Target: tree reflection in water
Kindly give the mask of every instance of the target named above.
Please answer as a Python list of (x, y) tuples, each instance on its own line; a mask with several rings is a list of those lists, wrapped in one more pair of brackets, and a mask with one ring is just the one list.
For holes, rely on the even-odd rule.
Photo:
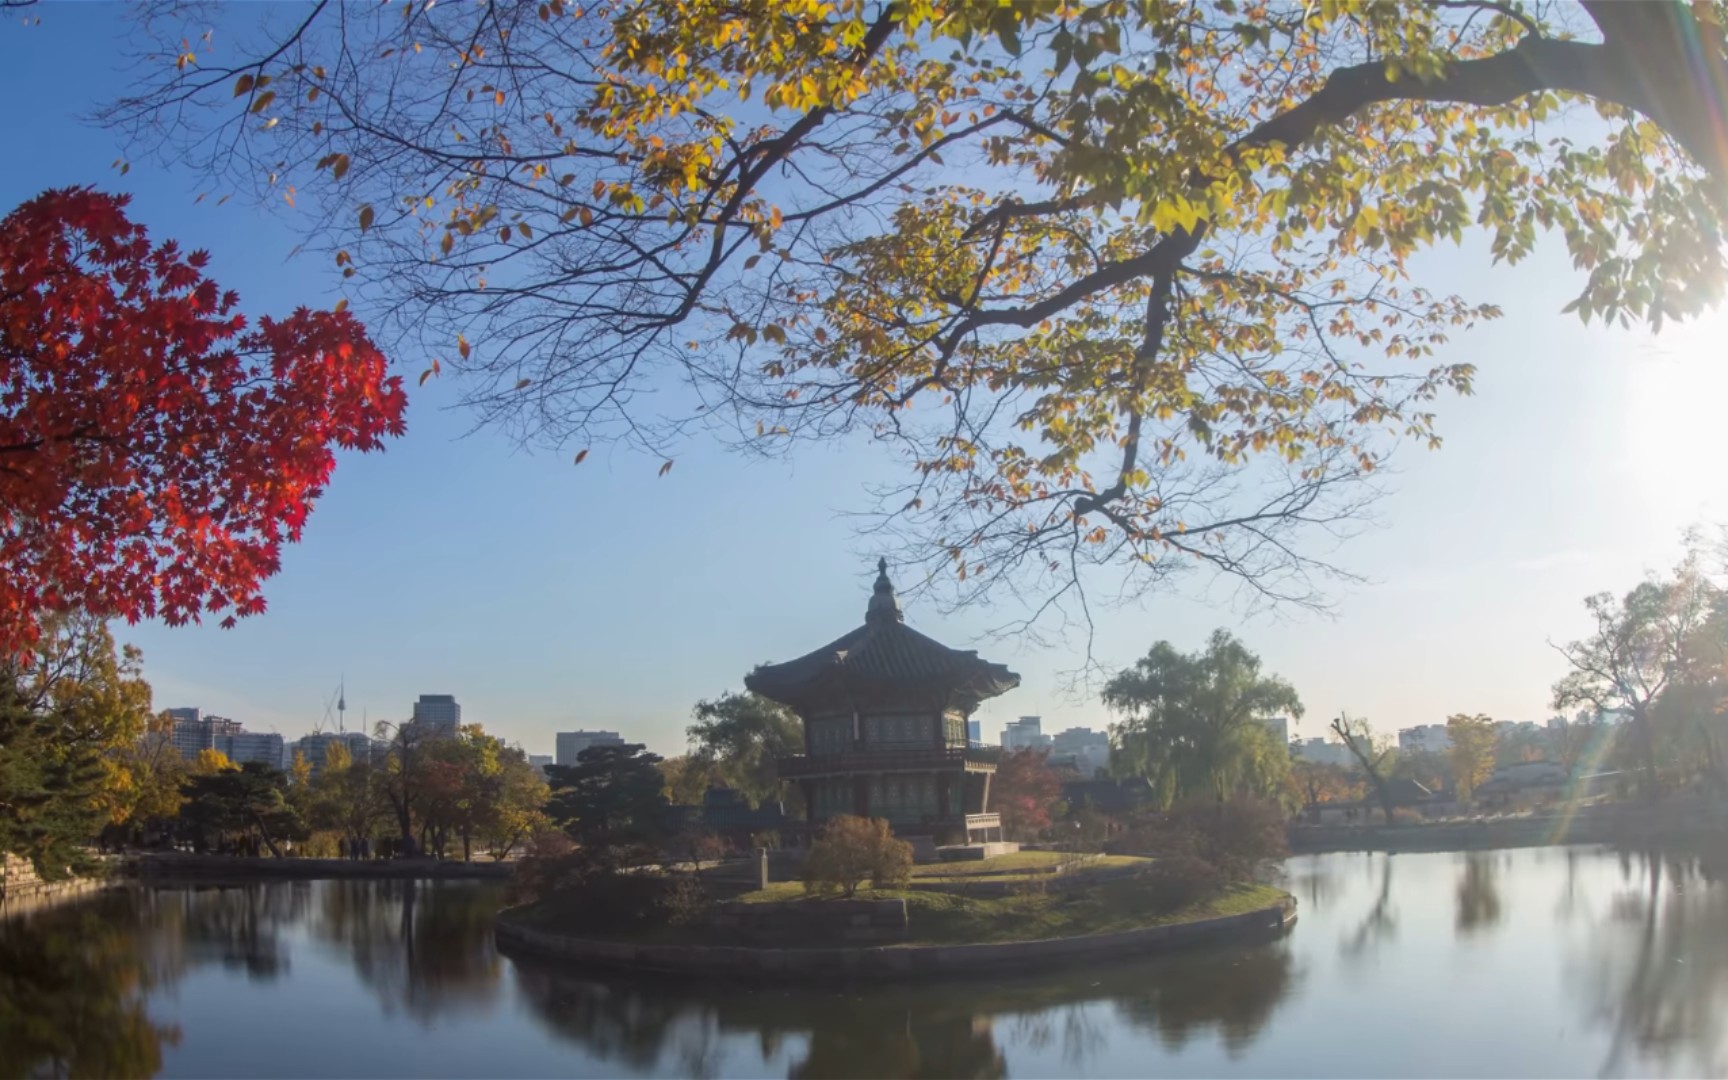
[(148, 988), (171, 985), (199, 966), (215, 964), (260, 982), (290, 975), (293, 934), (302, 926), (349, 958), (361, 980), (390, 1012), (399, 1009), (424, 1023), (455, 1013), (472, 1014), (498, 999), (501, 964), (491, 943), (491, 919), (500, 899), (498, 889), (407, 881), (328, 881), (212, 886), (167, 886), (110, 893), (79, 904), (0, 923), (0, 1076), (148, 1076), (160, 1070), (162, 1041), (176, 1032), (150, 1023), (143, 1004)]
[(150, 1077), (161, 1068), (163, 1043), (177, 1040), (174, 1028), (153, 1024), (145, 1009), (146, 990), (163, 974), (153, 970), (140, 947), (136, 910), (125, 895), (113, 895), (75, 906), (0, 922), (0, 1076), (103, 1077)]
[(1006, 1022), (1014, 1037), (1042, 1046), (1061, 1039), (1066, 1060), (1077, 1066), (1103, 1046), (1102, 1036), (1087, 1018), (1088, 1006), (1112, 1002), (1120, 1019), (1156, 1033), (1172, 1049), (1205, 1032), (1216, 1032), (1229, 1054), (1238, 1054), (1252, 1042), (1293, 986), (1292, 961), (1285, 940), (1237, 949), (1182, 952), (1148, 962), (1111, 964), (1034, 979), (1014, 979), (988, 984), (948, 981), (837, 993), (816, 988), (796, 991), (696, 991), (670, 981), (622, 981), (524, 957), (515, 962), (519, 994), (551, 1030), (578, 1043), (586, 1054), (630, 1072), (654, 1070), (673, 1060), (682, 1074), (713, 1075), (720, 1035), (756, 1033), (768, 1061), (801, 1038), (803, 1046), (786, 1068), (790, 1077), (1001, 1077), (1007, 1075), (1007, 1061), (997, 1039), (997, 1026)]
[(309, 881), (284, 884), (151, 889), (138, 895), (138, 904), (143, 923), (169, 932), (152, 934), (165, 946), (178, 950), (177, 965), (186, 966), (215, 962), (229, 970), (244, 971), (251, 980), (269, 981), (285, 977), (290, 971), (290, 951), (283, 932), (304, 917), (312, 893)]
[(1458, 935), (1463, 936), (1493, 928), (1502, 918), (1502, 906), (1496, 878), (1498, 870), (1495, 853), (1469, 852), (1464, 855), (1463, 864), (1456, 891), (1457, 907), (1455, 925)]
[(1623, 856), (1623, 869), (1642, 879), (1638, 888), (1615, 896), (1606, 922), (1596, 928), (1585, 985), (1591, 1012), (1613, 1032), (1600, 1071), (1605, 1077), (1654, 1068), (1662, 1073), (1728, 1074), (1728, 1038), (1724, 1037), (1723, 1017), (1728, 1014), (1728, 890), (1719, 885), (1726, 864), (1719, 852), (1713, 857), (1666, 858), (1660, 854)]
[(376, 995), (387, 1012), (401, 1010), (426, 1025), (443, 1015), (487, 1009), (496, 1003), (500, 988), (500, 962), (491, 942), (491, 923), (500, 899), (495, 889), (407, 880), (383, 881), (330, 881), (322, 883), (311, 922), (311, 933), (350, 958), (361, 981)]
[(1340, 952), (1346, 961), (1360, 962), (1394, 939), (1397, 931), (1396, 908), (1391, 904), (1392, 892), (1393, 860), (1390, 855), (1382, 854), (1377, 856), (1380, 866), (1377, 889), (1373, 903), (1365, 917), (1341, 938)]

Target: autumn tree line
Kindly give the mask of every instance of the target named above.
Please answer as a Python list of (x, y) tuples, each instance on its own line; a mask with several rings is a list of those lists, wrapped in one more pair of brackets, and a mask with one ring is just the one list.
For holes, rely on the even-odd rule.
[(1398, 810), (1393, 781), (1410, 779), (1467, 807), (1498, 767), (1547, 761), (1574, 783), (1587, 775), (1612, 778), (1607, 794), (1655, 801), (1685, 789), (1720, 793), (1728, 781), (1728, 541), (1689, 532), (1684, 557), (1670, 573), (1650, 576), (1622, 595), (1605, 592), (1587, 597), (1588, 632), (1576, 640), (1553, 646), (1566, 665), (1550, 696), (1557, 715), (1542, 729), (1500, 724), (1482, 713), (1458, 712), (1446, 717), (1447, 750), (1403, 750), (1364, 718), (1341, 714), (1328, 726), (1355, 764), (1322, 763), (1295, 758), (1260, 719), (1303, 715), (1300, 700), (1288, 682), (1260, 673), (1259, 660), (1231, 635), (1220, 630), (1198, 654), (1184, 655), (1164, 642), (1108, 683), (1103, 700), (1123, 717), (1112, 729), (1111, 772), (1150, 781), (1158, 804), (1193, 798), (1261, 797), (1311, 811), (1326, 803), (1368, 800), (1392, 820)]
[(317, 768), (298, 752), (287, 771), (259, 761), (237, 765), (219, 751), (206, 748), (188, 760), (171, 744), (172, 719), (154, 713), (136, 649), (118, 649), (103, 621), (85, 617), (50, 621), (38, 638), (28, 663), (13, 661), (0, 677), (0, 850), (28, 859), (48, 878), (90, 869), (98, 846), (170, 846), (217, 853), (332, 856), (349, 852), (507, 857), (546, 823), (547, 786), (523, 753), (473, 725), (434, 739), (407, 723), (393, 729), (381, 753), (354, 758), (346, 745), (332, 741)]

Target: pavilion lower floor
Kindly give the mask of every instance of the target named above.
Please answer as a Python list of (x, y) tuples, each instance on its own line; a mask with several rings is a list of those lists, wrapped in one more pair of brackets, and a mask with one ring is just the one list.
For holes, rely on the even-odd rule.
[(950, 769), (925, 772), (886, 772), (831, 775), (801, 780), (809, 823), (818, 824), (841, 814), (887, 819), (897, 835), (930, 835), (939, 843), (964, 843), (1002, 839), (999, 815), (988, 810), (991, 771)]

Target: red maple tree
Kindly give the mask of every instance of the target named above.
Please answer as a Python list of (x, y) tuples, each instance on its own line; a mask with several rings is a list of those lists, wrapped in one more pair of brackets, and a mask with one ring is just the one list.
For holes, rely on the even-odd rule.
[(1048, 762), (1049, 750), (1023, 748), (1005, 753), (999, 762), (992, 786), (992, 796), (1006, 834), (1012, 837), (1030, 838), (1051, 825), (1051, 809), (1061, 794), (1061, 781)]
[(287, 319), (249, 322), (235, 310), (239, 299), (203, 275), (205, 252), (183, 253), (172, 240), (156, 244), (125, 213), (128, 198), (81, 188), (46, 191), (0, 221), (0, 656), (16, 655), (34, 639), (40, 614), (71, 609), (179, 624), (223, 612), (223, 625), (265, 609), (261, 583), (279, 569), (282, 544), (299, 540), (311, 507), (333, 473), (336, 448), (370, 451), (404, 432), (405, 391), (356, 318), (345, 311), (297, 310)]

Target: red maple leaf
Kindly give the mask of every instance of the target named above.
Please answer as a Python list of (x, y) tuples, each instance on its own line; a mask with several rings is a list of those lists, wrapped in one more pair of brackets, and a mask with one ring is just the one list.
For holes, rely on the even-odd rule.
[(172, 240), (155, 244), (124, 213), (128, 198), (80, 188), (47, 191), (0, 220), (0, 579), (0, 656), (17, 655), (33, 641), (41, 614), (68, 609), (179, 624), (221, 613), (224, 625), (264, 610), (261, 583), (279, 569), (282, 544), (299, 540), (313, 502), (331, 478), (337, 448), (371, 451), (404, 432), (405, 391), (352, 314), (301, 309), (284, 320), (260, 319), (254, 328), (235, 309), (239, 299), (204, 276), (205, 252), (183, 253)]

